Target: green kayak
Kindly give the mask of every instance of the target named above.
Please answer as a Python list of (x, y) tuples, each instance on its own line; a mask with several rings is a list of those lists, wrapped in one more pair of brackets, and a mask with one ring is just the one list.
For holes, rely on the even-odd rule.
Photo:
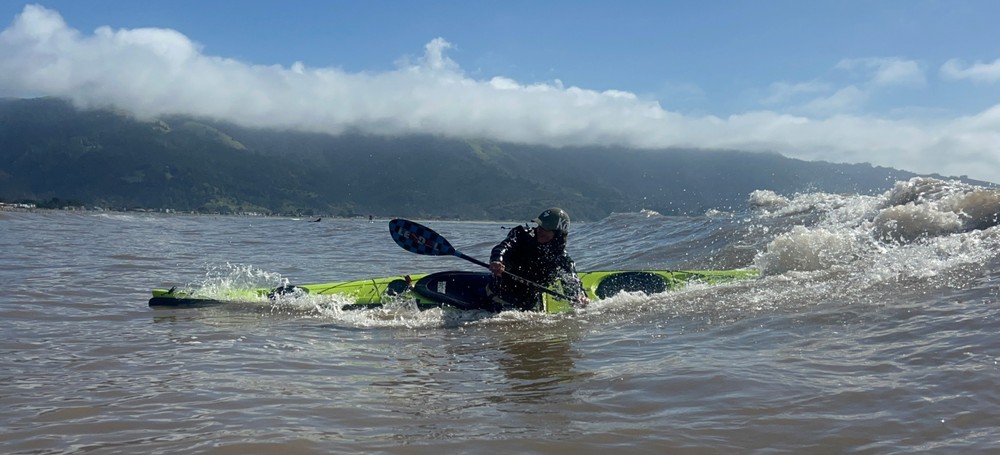
[[(488, 301), (484, 291), (492, 276), (487, 272), (448, 271), (437, 273), (317, 284), (289, 285), (276, 288), (265, 288), (226, 291), (221, 295), (203, 296), (198, 291), (171, 289), (153, 289), (149, 307), (200, 307), (230, 303), (259, 301), (266, 298), (277, 299), (284, 296), (323, 295), (346, 297), (350, 302), (342, 305), (343, 310), (376, 308), (388, 303), (408, 299), (416, 303), (417, 308), (424, 310), (445, 305), (463, 310), (484, 309), (483, 302)], [(640, 292), (651, 294), (675, 290), (691, 283), (713, 284), (758, 277), (758, 272), (753, 270), (693, 271), (644, 270), (640, 271), (600, 271), (579, 273), (586, 294), (592, 301), (611, 297), (621, 292)], [(548, 313), (560, 313), (572, 311), (571, 303), (545, 293), (543, 300), (544, 311)], [(562, 290), (558, 284), (552, 288), (557, 291)]]

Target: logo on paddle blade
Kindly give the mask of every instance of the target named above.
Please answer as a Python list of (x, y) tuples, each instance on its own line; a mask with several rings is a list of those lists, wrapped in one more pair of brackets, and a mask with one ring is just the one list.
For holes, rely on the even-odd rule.
[(407, 220), (397, 219), (390, 222), (390, 233), (394, 241), (400, 246), (407, 250), (418, 254), (433, 255), (448, 255), (455, 254), (454, 250), (447, 241), (434, 231), (417, 223), (411, 222)]
[(434, 254), (439, 253), (438, 244), (434, 242), (434, 237), (422, 235), (409, 229), (405, 226), (401, 226), (397, 231), (397, 236), (403, 241), (402, 245), (408, 249), (427, 254)]
[(403, 230), (401, 229), (400, 235), (404, 238), (416, 244), (423, 246), (427, 246), (428, 242), (423, 236), (420, 236), (410, 231)]

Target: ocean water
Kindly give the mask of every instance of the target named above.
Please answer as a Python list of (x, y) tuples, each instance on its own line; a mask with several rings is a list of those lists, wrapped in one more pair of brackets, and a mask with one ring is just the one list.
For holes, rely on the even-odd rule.
[[(760, 269), (761, 279), (650, 295), (621, 293), (573, 314), (419, 312), (404, 304), (378, 310), (340, 311), (335, 297), (259, 301), (202, 309), (152, 309), (147, 306), (150, 288), (176, 286), (206, 293), (244, 287), (331, 281), (447, 270), (476, 270), (476, 266), (456, 258), (417, 256), (401, 249), (390, 240), (386, 221), (231, 217), (80, 212), (0, 212), (0, 452), (10, 454), (551, 453), (873, 453), (1000, 453), (1000, 239), (998, 191), (931, 179), (912, 179), (880, 195), (778, 194), (761, 190), (747, 196), (751, 210), (735, 213), (714, 210), (701, 216), (673, 217), (650, 212), (614, 214), (601, 221), (574, 224), (569, 247), (579, 269)], [(466, 255), (483, 259), (515, 222), (425, 222)]]

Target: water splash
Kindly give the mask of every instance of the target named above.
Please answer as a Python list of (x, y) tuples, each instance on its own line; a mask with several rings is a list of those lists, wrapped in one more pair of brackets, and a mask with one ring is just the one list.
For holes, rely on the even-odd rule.
[[(1000, 190), (976, 187), (959, 182), (924, 178), (915, 178), (905, 182), (899, 182), (890, 190), (879, 196), (839, 195), (812, 193), (786, 198), (764, 191), (755, 192), (751, 197), (751, 205), (757, 209), (756, 217), (764, 224), (777, 224), (778, 233), (756, 257), (754, 263), (765, 276), (797, 271), (834, 270), (875, 272), (921, 276), (958, 263), (980, 260), (994, 253), (988, 248), (968, 248), (968, 243), (981, 231), (996, 228), (1000, 214)], [(906, 268), (885, 260), (905, 261)]]
[(275, 288), (289, 284), (287, 279), (278, 273), (268, 272), (247, 264), (235, 264), (227, 262), (221, 265), (207, 265), (204, 277), (193, 283), (189, 283), (187, 288), (192, 289), (197, 297), (222, 298), (232, 295), (236, 291), (265, 288)]

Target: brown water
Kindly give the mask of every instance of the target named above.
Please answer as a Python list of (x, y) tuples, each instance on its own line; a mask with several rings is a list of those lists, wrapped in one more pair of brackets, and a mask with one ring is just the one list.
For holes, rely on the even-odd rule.
[[(674, 218), (632, 213), (576, 226), (570, 249), (581, 269), (731, 267), (768, 263), (768, 277), (756, 281), (656, 295), (619, 295), (569, 317), (507, 312), (497, 316), (399, 308), (341, 313), (334, 302), (251, 303), (203, 309), (153, 310), (146, 305), (149, 288), (268, 285), (284, 278), (303, 283), (475, 267), (454, 258), (420, 257), (399, 249), (389, 238), (385, 223), (349, 220), (305, 220), (53, 212), (0, 213), (0, 410), (0, 453), (280, 454), (295, 453), (597, 453), (1000, 453), (1000, 354), (996, 226), (917, 244), (856, 248), (854, 260), (816, 271), (774, 271), (776, 259), (753, 259), (761, 253), (778, 254), (774, 239), (800, 222), (750, 217)], [(482, 258), (504, 233), (500, 223), (427, 222), (468, 255)]]

